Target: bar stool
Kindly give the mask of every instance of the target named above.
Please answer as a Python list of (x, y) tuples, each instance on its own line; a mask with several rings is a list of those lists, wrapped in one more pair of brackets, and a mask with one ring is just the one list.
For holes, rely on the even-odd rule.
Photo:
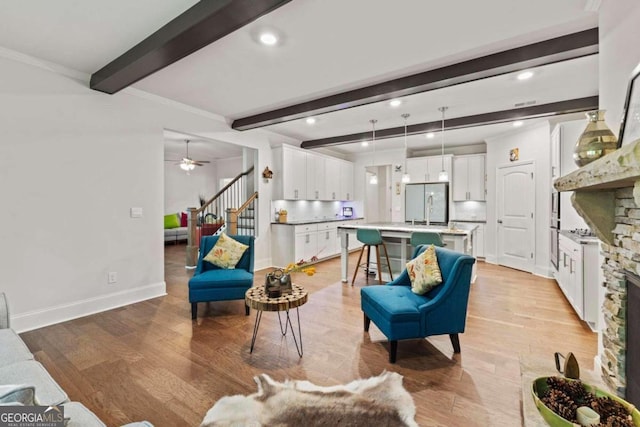
[[(368, 282), (368, 272), (370, 257), (371, 247), (376, 246), (377, 265), (379, 276), (379, 281), (382, 282), (381, 271), (380, 251), (379, 248), (381, 245), (384, 249), (387, 262), (387, 266), (392, 281), (393, 279), (390, 263), (386, 246), (382, 239), (380, 231), (376, 229), (358, 229), (356, 235), (359, 242), (363, 243), (355, 270), (351, 285), (353, 286), (355, 280), (359, 269), (361, 266), (365, 266), (365, 270), (367, 274), (367, 284)], [(361, 264), (362, 256), (365, 250), (367, 247), (367, 259), (366, 263)]]
[(432, 244), (439, 247), (444, 247), (445, 245), (441, 237), (440, 233), (434, 232), (412, 232), (410, 239), (411, 246), (415, 247), (422, 244), (430, 245)]

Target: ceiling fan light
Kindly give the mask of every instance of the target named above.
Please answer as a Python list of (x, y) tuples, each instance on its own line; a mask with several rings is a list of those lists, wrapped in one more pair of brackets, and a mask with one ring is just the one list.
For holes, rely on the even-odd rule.
[(181, 164), (180, 162), (180, 168), (186, 171), (190, 170), (189, 167), (190, 166), (186, 163), (182, 162)]

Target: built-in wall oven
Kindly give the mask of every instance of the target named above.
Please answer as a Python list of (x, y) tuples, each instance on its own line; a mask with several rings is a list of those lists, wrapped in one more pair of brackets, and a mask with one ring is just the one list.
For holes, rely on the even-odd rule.
[(551, 208), (550, 231), (550, 254), (551, 262), (555, 269), (558, 270), (559, 248), (559, 239), (558, 239), (560, 228), (560, 193), (554, 190), (551, 195)]

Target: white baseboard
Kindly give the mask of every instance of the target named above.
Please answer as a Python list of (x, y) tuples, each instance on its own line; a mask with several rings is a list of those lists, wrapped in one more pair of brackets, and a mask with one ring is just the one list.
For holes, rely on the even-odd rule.
[(485, 260), (486, 263), (495, 264), (497, 264), (497, 257), (493, 255), (486, 255)]
[(554, 278), (553, 274), (553, 270), (551, 267), (535, 266), (534, 265), (534, 270), (533, 274), (539, 276), (547, 278), (552, 279)]
[(126, 290), (106, 295), (68, 303), (40, 310), (36, 310), (11, 317), (11, 326), (16, 332), (20, 333), (89, 315), (120, 307), (142, 301), (166, 295), (166, 282), (160, 282), (131, 290)]
[(273, 265), (270, 258), (263, 258), (265, 259), (255, 260), (254, 265), (254, 271), (256, 271), (272, 267)]

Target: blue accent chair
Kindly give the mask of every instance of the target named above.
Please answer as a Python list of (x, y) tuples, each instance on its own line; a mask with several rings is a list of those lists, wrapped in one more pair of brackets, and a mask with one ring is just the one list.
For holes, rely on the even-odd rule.
[[(230, 237), (239, 242), (249, 246), (234, 269), (223, 269), (203, 259), (211, 250), (218, 240), (219, 236), (204, 236), (201, 240), (199, 256), (196, 269), (193, 276), (189, 281), (189, 300), (191, 304), (192, 320), (197, 318), (197, 303), (202, 302), (244, 299), (246, 291), (253, 286), (254, 270), (254, 236), (234, 235)], [(249, 307), (245, 305), (245, 313), (249, 316)]]
[[(406, 269), (393, 281), (381, 286), (366, 287), (361, 289), (361, 307), (364, 314), (364, 330), (368, 332), (371, 320), (382, 331), (389, 341), (389, 362), (395, 364), (398, 340), (422, 338), (433, 335), (449, 334), (455, 353), (461, 352), (458, 334), (464, 332), (466, 319), (472, 269), (476, 258), (444, 248), (436, 247), (436, 254), (444, 282), (423, 295), (414, 294), (411, 290), (411, 283)], [(413, 259), (426, 249), (428, 245), (420, 245), (414, 249)]]

